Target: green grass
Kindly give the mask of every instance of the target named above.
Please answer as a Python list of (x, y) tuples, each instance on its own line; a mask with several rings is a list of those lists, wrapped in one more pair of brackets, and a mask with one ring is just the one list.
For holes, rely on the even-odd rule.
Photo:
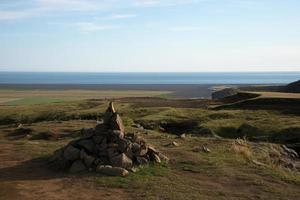
[(17, 100), (9, 101), (3, 104), (6, 105), (26, 105), (43, 104), (54, 103), (58, 102), (71, 101), (76, 100), (79, 98), (69, 97), (62, 97), (58, 98), (46, 97), (28, 97), (20, 99)]
[[(72, 176), (72, 181), (76, 178), (93, 182), (97, 185), (96, 189), (114, 188), (123, 190), (133, 199), (231, 199), (235, 200), (246, 199), (295, 199), (299, 196), (300, 180), (300, 174), (280, 166), (274, 165), (269, 153), (273, 147), (268, 143), (249, 143), (250, 156), (234, 151), (232, 147), (234, 140), (228, 139), (206, 138), (189, 135), (183, 140), (172, 134), (155, 130), (147, 130), (147, 134), (141, 134), (149, 143), (171, 158), (169, 165), (152, 165), (143, 168), (136, 173), (132, 173), (127, 177), (112, 177), (91, 173)], [(171, 121), (176, 122), (196, 121), (195, 132), (202, 127), (208, 128), (225, 137), (231, 138), (244, 123), (252, 126), (248, 130), (268, 135), (290, 127), (299, 127), (299, 117), (270, 111), (224, 110), (193, 109), (164, 107), (137, 107), (129, 103), (116, 103), (117, 108), (125, 123), (127, 132), (139, 131), (131, 126), (134, 121), (151, 122)], [(94, 126), (96, 122), (92, 120), (77, 120), (81, 117), (89, 115), (93, 119), (100, 118), (106, 107), (108, 102), (99, 100), (95, 101), (86, 100), (35, 105), (1, 106), (0, 117), (10, 116), (14, 121), (23, 120), (31, 121), (33, 123), (24, 125), (33, 129), (33, 135), (41, 131), (54, 130), (59, 133), (65, 130), (72, 131), (80, 130), (81, 128)], [(73, 137), (55, 141), (36, 140), (32, 141), (30, 137), (6, 142), (13, 142), (24, 155), (34, 158), (47, 157), (55, 150), (68, 143)], [(210, 153), (192, 151), (197, 147), (207, 146), (212, 152)], [(2, 132), (13, 131), (14, 127), (0, 127)], [(179, 147), (170, 147), (166, 145), (174, 141), (178, 143)], [(265, 166), (257, 166), (251, 160), (257, 160), (265, 164)], [(222, 127), (227, 127), (231, 131), (226, 132)]]
[(159, 91), (137, 90), (10, 90), (0, 89), (0, 104), (5, 105), (25, 105), (40, 104), (44, 104), (56, 102), (60, 102), (77, 100), (92, 99), (114, 98), (127, 97), (166, 97), (172, 92), (168, 91)]

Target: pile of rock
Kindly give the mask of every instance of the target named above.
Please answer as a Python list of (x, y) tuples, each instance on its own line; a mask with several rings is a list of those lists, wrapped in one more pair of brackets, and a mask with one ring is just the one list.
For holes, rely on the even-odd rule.
[(104, 115), (103, 123), (98, 123), (95, 128), (90, 129), (86, 129), (84, 134), (81, 138), (71, 142), (66, 146), (54, 152), (54, 155), (49, 159), (50, 166), (56, 170), (67, 170), (72, 173), (75, 173), (88, 170), (110, 175), (117, 175), (124, 176), (128, 174), (128, 171), (133, 171), (138, 166), (147, 164), (151, 162), (161, 163), (162, 162), (168, 162), (168, 158), (147, 144), (145, 140), (136, 134), (125, 134), (124, 126), (121, 118), (117, 113), (111, 101)]

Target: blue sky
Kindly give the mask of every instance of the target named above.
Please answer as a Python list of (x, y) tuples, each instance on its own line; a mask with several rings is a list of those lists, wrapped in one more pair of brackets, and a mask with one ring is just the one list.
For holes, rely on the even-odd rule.
[(129, 71), (271, 71), (300, 71), (300, 0), (149, 0), (0, 0), (0, 71), (104, 71), (108, 72)]

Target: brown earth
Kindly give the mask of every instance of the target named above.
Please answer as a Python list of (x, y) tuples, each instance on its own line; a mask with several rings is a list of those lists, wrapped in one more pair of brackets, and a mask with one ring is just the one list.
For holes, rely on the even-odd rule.
[(107, 200), (122, 199), (128, 199), (127, 194), (121, 189), (113, 189), (101, 187), (92, 182), (87, 180), (83, 177), (72, 177), (53, 172), (47, 169), (46, 163), (47, 163), (46, 159), (32, 159), (25, 155), (22, 151), (18, 150), (17, 145), (13, 144), (9, 141), (1, 137), (0, 142), (1, 149), (0, 150), (0, 199), (3, 200), (17, 199), (28, 200), (41, 200), (39, 199), (48, 200), (66, 200), (70, 199), (75, 200), (87, 199), (94, 200), (109, 199)]

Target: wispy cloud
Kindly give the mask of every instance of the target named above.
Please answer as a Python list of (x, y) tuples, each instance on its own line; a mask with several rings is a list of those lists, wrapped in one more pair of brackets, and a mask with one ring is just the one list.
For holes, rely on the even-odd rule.
[[(90, 12), (103, 11), (107, 12), (117, 10), (124, 8), (133, 8), (138, 9), (138, 7), (147, 7), (172, 6), (190, 3), (195, 3), (201, 0), (39, 0), (13, 1), (5, 1), (3, 2), (0, 0), (0, 20), (15, 20), (24, 19), (32, 17), (47, 16), (55, 15), (58, 13), (79, 12), (83, 14), (90, 14)], [(107, 19), (119, 19), (132, 18), (138, 16), (134, 14), (113, 14), (115, 15), (108, 16)]]
[(120, 27), (121, 26), (113, 25), (100, 25), (95, 23), (89, 22), (79, 22), (74, 24), (72, 24), (76, 27), (83, 33), (89, 33), (93, 32), (106, 30), (119, 29)]
[(114, 15), (105, 16), (107, 17), (102, 17), (102, 19), (113, 19), (111, 20), (116, 19), (123, 19), (134, 18), (138, 16), (135, 14), (112, 14)]
[(135, 6), (145, 6), (149, 7), (158, 6), (172, 6), (184, 4), (196, 3), (200, 1), (198, 0), (135, 0), (134, 3)]
[(207, 30), (207, 28), (200, 27), (196, 26), (176, 26), (178, 27), (173, 27), (169, 28), (170, 31), (179, 32), (187, 32), (196, 31), (200, 31)]
[(13, 20), (25, 18), (30, 17), (34, 14), (32, 12), (16, 11), (0, 11), (0, 20)]

